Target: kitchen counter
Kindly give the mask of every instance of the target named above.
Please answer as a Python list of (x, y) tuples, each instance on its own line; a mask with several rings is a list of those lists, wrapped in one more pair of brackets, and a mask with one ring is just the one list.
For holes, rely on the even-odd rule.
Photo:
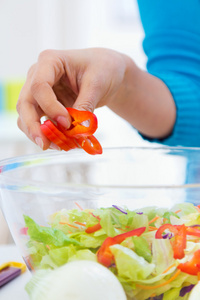
[[(24, 288), (26, 284), (30, 279), (31, 275), (28, 269), (24, 273), (14, 279), (2, 287), (0, 289), (0, 300), (11, 300), (13, 299), (28, 300), (29, 298)], [(0, 248), (0, 265), (7, 262), (11, 261), (22, 262), (24, 263), (23, 258), (22, 258), (18, 249), (14, 244), (9, 244), (11, 245), (1, 245)]]

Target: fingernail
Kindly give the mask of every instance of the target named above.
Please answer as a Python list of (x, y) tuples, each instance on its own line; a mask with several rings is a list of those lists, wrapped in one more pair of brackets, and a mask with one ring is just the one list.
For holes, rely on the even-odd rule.
[(56, 121), (66, 129), (68, 129), (70, 125), (68, 120), (64, 117), (63, 116), (59, 116)]
[(43, 150), (43, 146), (44, 146), (42, 139), (40, 137), (36, 137), (35, 140), (36, 144)]
[(51, 143), (49, 147), (51, 149), (60, 151), (61, 150), (59, 146), (58, 146), (52, 142)]

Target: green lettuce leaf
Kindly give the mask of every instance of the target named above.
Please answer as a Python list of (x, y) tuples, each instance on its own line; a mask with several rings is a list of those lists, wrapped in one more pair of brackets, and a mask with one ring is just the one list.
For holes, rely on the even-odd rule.
[[(113, 217), (112, 210), (108, 209), (110, 210), (102, 210), (102, 212), (100, 218), (101, 218), (100, 223), (107, 236), (114, 237), (116, 235), (116, 231), (114, 227)], [(117, 219), (116, 215), (114, 215), (116, 219)]]
[(69, 258), (69, 261), (82, 260), (93, 261), (97, 262), (97, 258), (95, 254), (91, 251), (87, 249), (85, 249), (77, 251), (74, 255)]
[(178, 210), (181, 210), (179, 214), (181, 215), (179, 216), (184, 216), (189, 214), (196, 213), (197, 211), (195, 207), (192, 203), (185, 202), (183, 203), (179, 203), (173, 206), (171, 210), (172, 211), (174, 212)]
[(152, 241), (152, 263), (156, 264), (155, 265), (155, 275), (157, 275), (161, 274), (169, 267), (173, 264), (174, 264), (175, 261), (173, 257), (173, 250), (169, 239), (155, 239), (155, 237)]
[(117, 270), (120, 277), (127, 278), (128, 280), (137, 281), (142, 279), (146, 279), (153, 271), (155, 269), (155, 265), (153, 264), (148, 263), (143, 257), (138, 255), (133, 251), (121, 245), (114, 245), (109, 248), (114, 256), (116, 265), (117, 266)]
[(163, 218), (164, 218), (168, 220), (164, 223), (170, 223), (171, 221), (170, 219), (172, 215), (173, 216), (176, 218), (180, 219), (180, 218), (176, 213), (172, 212), (168, 212), (170, 211), (166, 212), (163, 214)]
[(128, 211), (128, 215), (130, 214), (133, 216), (131, 217), (129, 216), (128, 226), (130, 226), (130, 229), (135, 229), (141, 227), (148, 227), (148, 216), (144, 214), (136, 214), (134, 211), (134, 214), (132, 214), (129, 212)]
[(141, 237), (134, 236), (132, 238), (134, 245), (134, 249), (135, 253), (144, 258), (147, 262), (151, 263), (152, 259), (152, 257), (151, 250), (147, 241), (144, 237), (140, 236)]
[(45, 255), (48, 255), (48, 251), (47, 247), (43, 244), (33, 240), (29, 240), (27, 244), (29, 255), (31, 259), (32, 263), (36, 269), (39, 265), (40, 266), (42, 259)]
[(183, 297), (179, 298), (180, 291), (182, 287), (178, 288), (174, 288), (166, 292), (165, 293), (163, 296), (163, 300), (170, 300), (168, 299), (172, 300), (183, 299)]
[(89, 234), (85, 232), (76, 232), (78, 233), (73, 233), (69, 236), (74, 239), (82, 245), (82, 247), (89, 248), (97, 248), (101, 246), (106, 237), (106, 235), (101, 235), (95, 236), (95, 234)]
[(76, 254), (76, 250), (74, 246), (72, 245), (69, 246), (58, 248), (53, 249), (49, 251), (49, 255), (53, 262), (58, 266), (60, 266), (68, 262), (71, 257)]
[(48, 245), (52, 245), (52, 244), (58, 247), (60, 247), (72, 244), (81, 246), (80, 245), (80, 243), (74, 239), (70, 238), (66, 235), (60, 230), (48, 227), (42, 227), (40, 226), (28, 216), (24, 216), (25, 223), (28, 228), (28, 234), (30, 237), (32, 239), (45, 244)]

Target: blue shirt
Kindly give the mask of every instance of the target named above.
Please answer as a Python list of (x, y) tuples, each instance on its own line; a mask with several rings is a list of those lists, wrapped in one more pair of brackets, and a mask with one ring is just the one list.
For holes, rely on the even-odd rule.
[(187, 146), (200, 147), (200, 0), (138, 0), (138, 4), (141, 18), (145, 34), (145, 38), (143, 42), (143, 47), (148, 59), (147, 64), (147, 71), (151, 74), (161, 79), (166, 84), (170, 91), (176, 104), (177, 112), (176, 122), (172, 134), (164, 140), (152, 140), (171, 146), (178, 146), (176, 145)]

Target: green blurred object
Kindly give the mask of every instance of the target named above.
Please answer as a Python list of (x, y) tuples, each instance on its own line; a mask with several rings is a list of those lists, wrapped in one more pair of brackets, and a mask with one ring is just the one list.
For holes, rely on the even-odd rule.
[(0, 82), (0, 112), (4, 110), (5, 109), (4, 106), (5, 102), (4, 104), (5, 95), (4, 97), (5, 91), (4, 90), (4, 86), (2, 82)]
[(16, 111), (16, 106), (19, 95), (21, 90), (24, 83), (24, 81), (22, 80), (11, 80), (13, 81), (9, 81), (5, 82), (5, 104), (4, 106), (6, 111)]

